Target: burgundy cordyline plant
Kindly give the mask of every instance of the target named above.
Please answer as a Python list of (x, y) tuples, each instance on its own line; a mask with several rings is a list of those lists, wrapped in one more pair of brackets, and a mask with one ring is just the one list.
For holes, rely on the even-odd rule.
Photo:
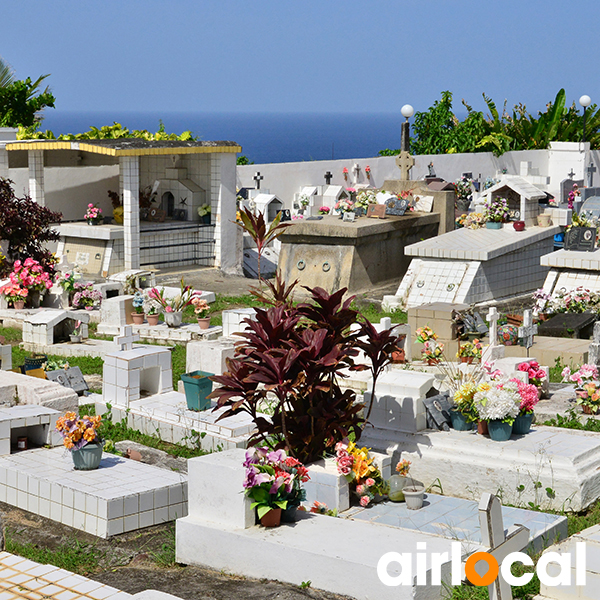
[[(297, 282), (287, 287), (278, 276), (275, 283), (266, 282), (271, 294), (269, 298), (259, 292), (253, 292), (259, 299), (270, 304), (268, 308), (256, 310), (256, 320), (246, 319), (247, 330), (241, 334), (245, 340), (237, 344), (235, 358), (227, 360), (227, 370), (223, 375), (210, 378), (220, 386), (209, 396), (217, 399), (218, 407), (228, 406), (221, 419), (244, 411), (251, 416), (257, 429), (250, 439), (250, 445), (266, 445), (275, 449), (284, 449), (292, 456), (305, 463), (319, 459), (352, 432), (358, 441), (369, 414), (360, 416), (364, 405), (357, 401), (355, 391), (348, 389), (342, 390), (338, 384), (344, 369), (357, 370), (370, 369), (373, 377), (373, 390), (378, 377), (390, 360), (392, 351), (397, 350), (398, 338), (387, 329), (378, 333), (369, 321), (359, 322), (359, 313), (350, 307), (353, 297), (343, 300), (346, 288), (331, 294), (320, 288), (307, 289), (312, 297), (312, 302), (293, 305), (290, 294)], [(364, 352), (370, 365), (354, 363), (360, 349)], [(274, 413), (268, 418), (261, 412), (269, 403)], [(351, 326), (358, 323), (360, 328), (352, 331)]]

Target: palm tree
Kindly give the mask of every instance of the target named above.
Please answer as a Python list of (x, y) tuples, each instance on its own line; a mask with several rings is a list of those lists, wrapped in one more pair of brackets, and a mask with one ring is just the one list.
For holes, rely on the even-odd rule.
[(14, 82), (14, 72), (12, 68), (8, 63), (3, 60), (0, 55), (0, 87), (6, 87), (10, 84)]

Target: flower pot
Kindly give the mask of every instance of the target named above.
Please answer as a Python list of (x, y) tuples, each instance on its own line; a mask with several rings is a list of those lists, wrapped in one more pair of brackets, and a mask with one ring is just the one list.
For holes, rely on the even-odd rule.
[(28, 295), (26, 300), (29, 307), (34, 308), (39, 308), (40, 306), (41, 295), (39, 290), (32, 290), (34, 291), (30, 291)]
[(288, 500), (288, 507), (281, 512), (281, 522), (291, 523), (296, 522), (297, 511), (298, 505), (290, 505)]
[(395, 502), (403, 502), (405, 498), (403, 491), (403, 489), (406, 483), (406, 477), (397, 474), (393, 474), (388, 481), (389, 487), (388, 497), (390, 501)]
[(145, 314), (143, 313), (132, 312), (131, 314), (132, 318), (133, 324), (140, 325), (144, 323)]
[(197, 319), (200, 329), (206, 330), (209, 329), (210, 325), (210, 317), (207, 317), (203, 318), (199, 318)]
[(598, 414), (599, 410), (600, 407), (596, 406), (582, 405), (582, 409), (584, 414), (590, 415), (594, 415)]
[(24, 369), (25, 371), (42, 368), (42, 365), (47, 362), (48, 359), (46, 355), (42, 354), (38, 354), (31, 357), (26, 357), (24, 360)]
[(513, 227), (515, 231), (524, 231), (525, 227), (525, 222), (523, 221), (514, 221), (513, 223)]
[(211, 215), (209, 214), (207, 214), (200, 217), (200, 221), (201, 223), (210, 225), (211, 221)]
[(549, 227), (551, 224), (551, 216), (548, 214), (544, 213), (537, 215), (538, 226), (543, 227)]
[(489, 434), (488, 427), (488, 422), (486, 421), (478, 421), (477, 424), (477, 433), (481, 435), (487, 435)]
[(462, 356), (464, 357), (460, 357), (460, 362), (463, 363), (472, 364), (473, 362), (473, 358), (475, 357), (466, 357)]
[(201, 371), (193, 371), (193, 372), (182, 374), (181, 378), (184, 383), (184, 387), (188, 409), (194, 411), (203, 411), (211, 407), (211, 401), (206, 398), (212, 391), (212, 382), (208, 377), (214, 374)]
[(71, 451), (72, 458), (75, 470), (93, 470), (98, 468), (102, 459), (103, 443), (99, 442), (93, 442), (87, 444), (80, 449)]
[(393, 351), (391, 354), (392, 363), (402, 364), (406, 362), (405, 351), (403, 350), (396, 350), (398, 351)]
[(80, 343), (82, 339), (81, 335), (78, 335), (70, 334), (70, 342), (73, 343)]
[(13, 304), (14, 309), (19, 310), (23, 310), (25, 307), (25, 301), (23, 300), (19, 300), (21, 301), (14, 301)]
[(495, 441), (505, 441), (509, 440), (512, 432), (512, 425), (504, 422), (500, 420), (490, 420), (488, 423), (488, 429), (490, 438)]
[(280, 526), (282, 509), (280, 508), (273, 508), (263, 516), (260, 520), (263, 527), (276, 527)]
[(489, 229), (502, 229), (502, 222), (488, 221), (486, 223), (486, 228)]
[(159, 314), (147, 314), (146, 317), (149, 326), (157, 326), (159, 322)]
[(182, 311), (176, 311), (172, 312), (164, 312), (164, 320), (168, 327), (179, 327), (182, 322)]
[(517, 435), (524, 435), (529, 433), (533, 417), (533, 413), (527, 413), (518, 415), (513, 423), (512, 432)]
[(407, 509), (413, 510), (417, 510), (421, 508), (423, 504), (425, 490), (426, 489), (422, 486), (413, 485), (408, 487), (404, 487), (403, 492), (405, 497)]
[(455, 409), (450, 409), (450, 415), (453, 429), (460, 431), (469, 431), (473, 429), (473, 423), (467, 421), (465, 417), (459, 410)]
[(469, 209), (471, 202), (471, 200), (462, 198), (460, 198), (456, 200), (456, 206), (459, 211), (463, 212), (467, 212)]
[(429, 366), (433, 366), (439, 363), (439, 359), (429, 358), (425, 360)]

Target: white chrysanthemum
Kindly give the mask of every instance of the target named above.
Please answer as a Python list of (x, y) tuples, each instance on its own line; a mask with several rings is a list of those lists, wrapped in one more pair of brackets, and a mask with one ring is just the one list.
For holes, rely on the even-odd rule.
[(520, 397), (518, 393), (518, 388), (516, 384), (506, 383), (502, 388), (494, 386), (490, 390), (477, 392), (474, 397), (474, 403), (480, 419), (488, 421), (493, 420), (503, 420), (507, 418), (516, 418), (520, 410)]

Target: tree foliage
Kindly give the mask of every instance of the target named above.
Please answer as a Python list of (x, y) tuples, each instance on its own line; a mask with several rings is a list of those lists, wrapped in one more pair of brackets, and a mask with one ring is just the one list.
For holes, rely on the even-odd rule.
[(35, 82), (28, 78), (24, 81), (17, 80), (0, 87), (0, 127), (34, 127), (40, 120), (39, 111), (46, 107), (54, 107), (55, 98), (48, 89), (36, 95), (40, 83), (47, 75), (39, 78)]
[(59, 240), (59, 233), (50, 227), (54, 223), (60, 223), (62, 215), (38, 204), (28, 196), (17, 198), (12, 187), (13, 182), (0, 176), (0, 238), (8, 242), (6, 260), (0, 262), (0, 276), (5, 276), (11, 271), (14, 261), (18, 259), (24, 261), (28, 256), (38, 261), (48, 273), (54, 273), (54, 260), (52, 254), (45, 247), (46, 242)]
[[(524, 104), (517, 104), (509, 114), (505, 104), (501, 114), (491, 98), (483, 94), (489, 113), (486, 117), (481, 111), (475, 111), (463, 99), (462, 103), (468, 112), (466, 118), (461, 122), (453, 112), (451, 91), (444, 91), (440, 101), (435, 101), (428, 111), (415, 113), (411, 151), (415, 154), (435, 154), (491, 151), (498, 155), (511, 150), (546, 149), (552, 141), (580, 142), (583, 136), (583, 113), (579, 111), (574, 103), (567, 108), (565, 89), (560, 89), (553, 102), (548, 103), (544, 112), (539, 111), (536, 116), (529, 113)], [(586, 141), (590, 142), (593, 149), (600, 148), (600, 112), (594, 103), (586, 111)], [(399, 150), (386, 149), (378, 153), (383, 156), (398, 154)]]

